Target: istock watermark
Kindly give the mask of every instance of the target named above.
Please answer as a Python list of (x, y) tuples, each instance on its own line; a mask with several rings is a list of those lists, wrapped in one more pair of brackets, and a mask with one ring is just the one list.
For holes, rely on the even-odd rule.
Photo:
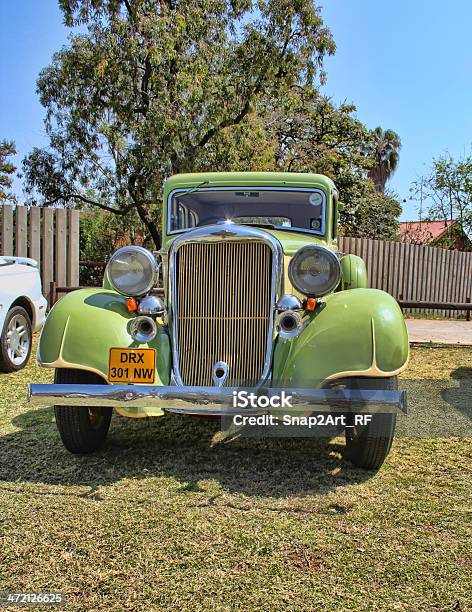
[(399, 390), (407, 397), (404, 405), (396, 405), (394, 400), (395, 390), (375, 389), (375, 383), (364, 389), (362, 380), (336, 390), (323, 386), (323, 381), (314, 381), (309, 388), (240, 388), (229, 393), (227, 402), (228, 414), (221, 419), (222, 433), (239, 436), (260, 438), (273, 437), (329, 437), (348, 434), (356, 428), (371, 427), (375, 429), (382, 414), (391, 414), (395, 437), (420, 438), (472, 438), (472, 380), (469, 368), (459, 368), (449, 379), (399, 379)]
[(222, 418), (222, 430), (226, 432), (237, 432), (238, 436), (251, 437), (329, 437), (336, 433), (350, 428), (367, 426), (371, 423), (373, 415), (369, 413), (356, 414), (350, 413), (342, 413), (333, 406), (327, 405), (324, 412), (314, 412), (304, 407), (300, 407), (299, 390), (268, 390), (266, 394), (261, 390), (241, 389), (232, 391), (231, 407), (233, 410), (232, 414)]
[(284, 391), (282, 391), (280, 395), (274, 395), (269, 397), (268, 395), (259, 395), (253, 392), (249, 392), (244, 390), (239, 391), (233, 391), (233, 408), (292, 408), (292, 396)]
[(289, 427), (302, 427), (310, 429), (314, 427), (323, 427), (340, 426), (348, 428), (359, 426), (367, 426), (372, 420), (374, 415), (368, 414), (353, 414), (349, 420), (345, 414), (321, 414), (306, 416), (301, 416), (286, 414), (281, 415), (271, 414), (251, 415), (237, 414), (232, 416), (232, 423), (236, 426), (255, 426), (276, 427), (280, 426)]

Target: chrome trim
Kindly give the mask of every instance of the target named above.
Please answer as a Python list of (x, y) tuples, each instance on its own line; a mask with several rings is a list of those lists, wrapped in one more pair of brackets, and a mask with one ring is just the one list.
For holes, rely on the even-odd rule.
[(153, 295), (147, 295), (139, 301), (138, 308), (138, 313), (144, 315), (162, 315), (165, 310), (165, 306), (163, 301), (160, 297)]
[(278, 301), (276, 305), (277, 311), (281, 312), (302, 310), (302, 304), (299, 298), (294, 295), (290, 294), (284, 294)]
[[(216, 387), (223, 387), (224, 383), (228, 376), (229, 371), (229, 367), (227, 363), (223, 361), (218, 361), (213, 365), (212, 372), (212, 377)], [(222, 377), (217, 375), (217, 374), (220, 369), (223, 373)]]
[[(266, 413), (271, 411), (263, 408), (245, 409), (233, 408), (233, 392), (241, 390), (235, 388), (126, 385), (30, 384), (28, 390), (28, 401), (35, 406), (52, 405), (71, 406), (83, 406), (157, 408), (170, 412), (194, 415), (203, 414), (221, 416), (221, 415)], [(259, 396), (280, 397), (283, 391), (291, 397), (292, 407), (286, 411), (352, 412), (367, 413), (384, 412), (407, 412), (406, 391), (398, 391), (338, 389), (298, 389), (260, 388), (250, 390)]]
[[(156, 322), (149, 316), (139, 316), (130, 320), (129, 327), (129, 332), (133, 339), (140, 343), (147, 343), (152, 342), (156, 336), (158, 331)], [(145, 331), (144, 326), (149, 326), (151, 331)]]
[[(254, 185), (252, 186), (234, 186), (227, 186), (203, 187), (194, 190), (199, 192), (208, 191), (249, 191), (253, 190), (262, 191), (286, 191), (317, 192), (321, 194), (323, 199), (322, 206), (322, 224), (320, 230), (312, 230), (308, 228), (302, 228), (283, 226), (278, 226), (274, 229), (304, 232), (318, 236), (324, 236), (326, 231), (326, 224), (327, 198), (326, 194), (322, 188), (316, 187), (311, 188), (286, 186), (284, 187), (270, 187), (266, 186), (262, 187)], [(184, 192), (186, 191), (190, 193), (187, 188), (175, 188), (169, 194), (167, 200), (167, 210), (166, 208), (167, 220), (166, 227), (167, 231), (167, 235), (176, 235), (190, 231), (195, 228), (179, 230), (170, 230), (172, 198), (175, 193)]]
[(269, 322), (268, 338), (264, 366), (260, 381), (265, 381), (269, 377), (272, 355), (274, 326), (275, 322), (275, 306), (278, 299), (283, 294), (284, 270), (283, 252), (280, 242), (269, 233), (257, 228), (230, 223), (223, 223), (215, 225), (199, 227), (188, 231), (176, 238), (169, 249), (169, 272), (168, 299), (172, 340), (173, 371), (177, 385), (184, 386), (180, 373), (179, 366), (177, 322), (178, 318), (178, 304), (177, 296), (174, 296), (177, 278), (176, 255), (180, 246), (190, 243), (230, 241), (237, 242), (251, 241), (262, 242), (270, 247), (272, 254), (271, 294), (270, 301), (272, 315)]
[[(286, 310), (280, 314), (277, 320), (277, 326), (280, 338), (285, 339), (291, 339), (297, 337), (300, 333), (302, 326), (302, 318), (299, 312), (290, 310)], [(293, 319), (294, 327), (290, 329), (285, 329), (283, 326), (286, 319)]]
[(157, 266), (157, 270), (156, 285), (158, 284), (161, 278), (162, 264), (163, 266), (162, 256), (161, 251), (154, 250), (153, 249), (152, 254), (156, 261)]
[(108, 278), (114, 290), (123, 295), (129, 297), (131, 294), (124, 293), (117, 288), (109, 271), (112, 263), (120, 254), (126, 251), (137, 251), (145, 255), (151, 265), (152, 275), (150, 284), (145, 290), (138, 294), (134, 294), (133, 297), (143, 296), (146, 294), (156, 285), (159, 271), (159, 265), (154, 255), (148, 250), (143, 247), (132, 245), (122, 247), (113, 253), (109, 260), (106, 268)]

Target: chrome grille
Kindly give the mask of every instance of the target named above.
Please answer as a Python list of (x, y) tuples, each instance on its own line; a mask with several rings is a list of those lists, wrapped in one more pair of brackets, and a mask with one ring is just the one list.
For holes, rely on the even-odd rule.
[(184, 385), (213, 386), (212, 368), (217, 361), (225, 361), (229, 367), (225, 386), (253, 386), (259, 382), (263, 373), (269, 344), (272, 339), (268, 337), (271, 332), (271, 305), (272, 251), (267, 244), (256, 241), (223, 241), (213, 242), (183, 243), (176, 254), (175, 296), (177, 301), (176, 316), (174, 327), (177, 344), (177, 370)]

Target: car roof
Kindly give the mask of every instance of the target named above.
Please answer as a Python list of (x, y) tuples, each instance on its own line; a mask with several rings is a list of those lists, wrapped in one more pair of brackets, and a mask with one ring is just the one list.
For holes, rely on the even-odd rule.
[(278, 186), (285, 185), (295, 187), (320, 187), (329, 190), (336, 188), (333, 182), (329, 177), (320, 174), (308, 173), (276, 172), (205, 172), (203, 173), (195, 173), (177, 174), (170, 177), (165, 181), (164, 190), (167, 192), (179, 187), (191, 187), (199, 185), (203, 183), (208, 183), (208, 187), (215, 186)]

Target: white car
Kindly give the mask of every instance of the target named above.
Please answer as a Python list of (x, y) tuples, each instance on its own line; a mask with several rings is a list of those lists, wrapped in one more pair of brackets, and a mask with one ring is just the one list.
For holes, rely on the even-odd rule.
[(21, 257), (0, 256), (0, 372), (12, 372), (22, 369), (27, 363), (31, 352), (33, 332), (41, 328), (45, 318), (47, 301), (42, 294), (41, 280), (38, 268), (37, 262), (32, 259)]

